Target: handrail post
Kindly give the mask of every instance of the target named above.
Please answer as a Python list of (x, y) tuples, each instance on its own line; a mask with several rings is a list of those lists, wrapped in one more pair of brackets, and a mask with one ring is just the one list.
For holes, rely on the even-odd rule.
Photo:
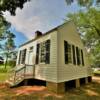
[[(21, 68), (17, 70), (15, 70), (14, 77), (14, 84), (20, 79), (18, 78), (24, 78), (25, 79), (27, 71), (27, 66), (30, 66), (33, 67), (33, 77), (35, 77), (35, 63), (33, 66), (31, 65), (23, 64), (25, 65)], [(30, 67), (28, 67), (28, 68), (29, 68)], [(18, 76), (18, 77), (17, 78), (17, 76)], [(21, 77), (21, 76), (22, 76), (23, 77)], [(26, 84), (26, 83), (25, 82), (25, 84)]]
[(35, 63), (33, 66), (33, 77), (35, 77)]
[(14, 79), (14, 85), (16, 82), (16, 72), (15, 70)]
[(24, 73), (24, 77), (25, 79), (26, 69), (26, 65), (25, 63)]

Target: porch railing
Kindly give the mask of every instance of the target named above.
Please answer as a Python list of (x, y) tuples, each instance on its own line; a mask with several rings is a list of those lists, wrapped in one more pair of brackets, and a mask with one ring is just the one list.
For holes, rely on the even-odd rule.
[(21, 81), (26, 78), (27, 78), (31, 77), (29, 76), (34, 77), (35, 73), (35, 65), (29, 65), (25, 64), (24, 66), (19, 69), (15, 70), (14, 77), (14, 84), (15, 84)]

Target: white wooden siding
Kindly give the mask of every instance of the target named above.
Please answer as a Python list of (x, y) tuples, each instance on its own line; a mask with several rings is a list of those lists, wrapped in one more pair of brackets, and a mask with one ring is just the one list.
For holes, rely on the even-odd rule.
[[(29, 53), (29, 49), (31, 46), (35, 46), (34, 47), (33, 53), (34, 57), (33, 59), (37, 58), (36, 57), (36, 44), (39, 43), (40, 43), (49, 39), (50, 39), (51, 43), (50, 44), (50, 64), (41, 64), (35, 65), (35, 78), (38, 79), (54, 82), (61, 82), (70, 80), (78, 78), (86, 77), (91, 75), (91, 67), (90, 69), (89, 64), (86, 51), (84, 48), (84, 47), (78, 33), (77, 32), (76, 28), (73, 23), (69, 22), (59, 27), (55, 30), (46, 35), (45, 35), (42, 37), (34, 41), (23, 46), (19, 48), (19, 51), (25, 49), (27, 49), (27, 51), (25, 63), (28, 64)], [(84, 60), (85, 66), (80, 65), (80, 66), (75, 65), (71, 64), (65, 64), (64, 53), (64, 40), (68, 41), (69, 43), (74, 45), (80, 48), (81, 49), (83, 49)], [(33, 64), (34, 64), (35, 60), (33, 60)], [(17, 65), (18, 63), (18, 58), (17, 60)], [(19, 59), (19, 56), (18, 57)], [(29, 70), (28, 71), (29, 73)]]
[[(35, 76), (36, 74), (35, 78), (49, 81), (56, 82), (57, 80), (57, 31), (53, 31), (53, 32), (48, 35), (48, 36), (44, 37), (37, 41), (43, 41), (45, 38), (45, 40), (50, 39), (51, 43), (50, 44), (50, 64), (40, 64), (36, 65), (35, 69), (36, 67), (36, 71)], [(48, 38), (46, 37), (50, 36), (50, 38)]]
[[(57, 64), (58, 68), (58, 72), (57, 70), (58, 73), (57, 82), (61, 82), (70, 80), (79, 78), (86, 77), (91, 75), (91, 69), (89, 69), (88, 60), (87, 55), (82, 42), (80, 38), (78, 33), (77, 32), (75, 25), (73, 23), (69, 22), (70, 23), (67, 23), (58, 28), (58, 34), (57, 32), (58, 36), (58, 66)], [(85, 66), (79, 65), (81, 66), (70, 64), (65, 64), (64, 49), (64, 40), (68, 41), (72, 46), (72, 44), (80, 48), (81, 49), (83, 49), (83, 53)]]
[[(27, 49), (26, 56), (25, 64), (28, 64), (29, 54), (29, 49), (31, 46), (35, 46), (34, 47), (33, 53), (34, 57), (33, 59), (37, 58), (36, 57), (36, 44), (39, 43), (40, 43), (49, 39), (50, 39), (50, 43), (51, 41), (50, 46), (50, 64), (41, 64), (35, 65), (35, 78), (38, 79), (51, 81), (56, 82), (57, 80), (57, 31), (55, 31), (51, 32), (51, 33), (44, 36), (38, 39), (37, 40), (23, 46), (19, 48), (19, 51), (25, 49)], [(27, 72), (29, 73), (29, 69)]]

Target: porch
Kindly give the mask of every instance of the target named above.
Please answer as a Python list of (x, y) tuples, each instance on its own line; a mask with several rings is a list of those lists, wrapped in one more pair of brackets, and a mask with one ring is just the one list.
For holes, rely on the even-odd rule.
[[(14, 69), (10, 71), (10, 75), (8, 80), (5, 82), (9, 83), (10, 87), (16, 86), (17, 85), (23, 81), (25, 80), (30, 79), (33, 79), (35, 76), (35, 65), (29, 65), (26, 64), (22, 65), (17, 65)], [(26, 85), (26, 81), (25, 82)], [(18, 68), (18, 66), (19, 66), (19, 67)]]

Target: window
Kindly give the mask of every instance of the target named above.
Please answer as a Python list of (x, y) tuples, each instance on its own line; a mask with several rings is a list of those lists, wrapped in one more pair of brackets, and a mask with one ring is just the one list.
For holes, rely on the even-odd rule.
[(84, 59), (83, 54), (83, 50), (81, 50), (81, 58), (82, 64), (84, 67)]
[(44, 63), (46, 59), (45, 60), (46, 56), (46, 51), (45, 42), (44, 42), (40, 44), (41, 49), (40, 50), (40, 62), (43, 63)]
[(45, 59), (46, 57), (45, 63), (48, 64), (50, 63), (50, 40), (48, 40), (45, 42), (46, 50), (46, 56)]
[(80, 65), (80, 50), (77, 46), (76, 49), (76, 53), (77, 61), (77, 65)]
[(71, 46), (72, 45), (68, 44), (68, 62), (71, 63), (72, 63), (71, 51)]
[[(41, 63), (49, 64), (50, 62), (50, 40), (46, 40), (48, 41), (45, 41), (37, 45), (37, 49), (36, 58), (36, 63), (37, 65), (40, 60), (40, 64)], [(40, 59), (39, 60), (39, 55), (40, 55)]]
[(30, 53), (31, 52), (33, 51), (33, 47), (32, 45), (29, 49)]
[(72, 62), (71, 57), (71, 45), (67, 43), (69, 42), (65, 41), (64, 42), (64, 46), (65, 58), (65, 64), (71, 63)]
[(76, 65), (76, 61), (75, 54), (75, 47), (76, 46), (72, 45), (72, 49), (73, 55), (73, 64)]
[(72, 63), (75, 65), (77, 64), (78, 65), (82, 64), (84, 67), (84, 60), (83, 53), (82, 49), (79, 48), (74, 46), (75, 45), (71, 45), (66, 41), (64, 41), (64, 53), (65, 57), (64, 55), (65, 59), (65, 64)]
[(25, 64), (26, 54), (26, 49), (25, 49), (21, 51), (21, 64)]

